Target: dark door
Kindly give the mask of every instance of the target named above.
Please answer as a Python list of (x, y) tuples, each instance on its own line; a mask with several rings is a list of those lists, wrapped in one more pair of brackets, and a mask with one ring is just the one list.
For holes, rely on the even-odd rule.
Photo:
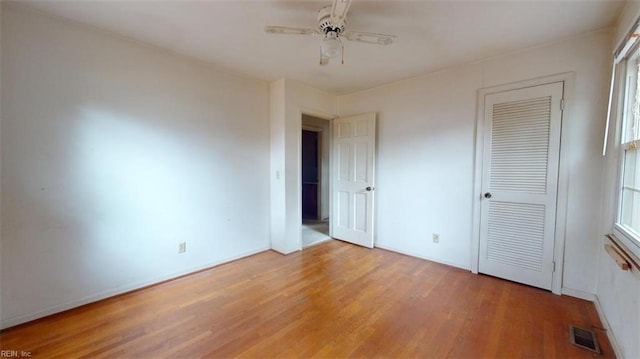
[(314, 131), (302, 130), (302, 219), (319, 219), (318, 207), (319, 187), (319, 133)]

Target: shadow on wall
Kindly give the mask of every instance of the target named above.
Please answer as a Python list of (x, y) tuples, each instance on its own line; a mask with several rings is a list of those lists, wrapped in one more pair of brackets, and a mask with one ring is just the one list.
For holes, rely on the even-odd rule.
[[(212, 215), (217, 218), (224, 217), (225, 213), (210, 213), (211, 201), (216, 199), (213, 189), (217, 188), (215, 178), (205, 160), (200, 158), (187, 139), (176, 141), (175, 135), (146, 126), (145, 122), (117, 114), (84, 108), (81, 112), (81, 121), (77, 127), (77, 142), (74, 176), (77, 188), (82, 199), (83, 223), (92, 225), (85, 226), (87, 242), (96, 248), (89, 252), (99, 253), (104, 265), (120, 270), (124, 266), (131, 270), (149, 270), (160, 252), (175, 253), (176, 238), (201, 238), (206, 234), (202, 229), (207, 228)], [(95, 256), (87, 259), (85, 268), (96, 267)], [(100, 275), (101, 269), (95, 275)], [(209, 188), (209, 192), (202, 191)]]
[[(1, 326), (68, 307), (264, 250), (269, 247), (269, 161), (268, 86), (264, 82), (228, 74), (208, 65), (126, 41), (72, 23), (18, 9), (8, 10), (2, 3), (2, 89), (7, 88), (2, 97), (2, 211)], [(186, 252), (178, 254), (179, 243), (187, 241)]]
[[(190, 136), (169, 132), (169, 128), (155, 129), (149, 122), (113, 112), (84, 108), (64, 127), (43, 124), (42, 128), (52, 131), (41, 138), (41, 143), (21, 146), (22, 155), (7, 165), (13, 172), (4, 185), (12, 189), (6, 198), (7, 210), (3, 225), (3, 252), (2, 265), (3, 319), (13, 319), (17, 316), (80, 300), (167, 275), (203, 263), (208, 263), (228, 255), (220, 246), (220, 240), (232, 240), (229, 229), (235, 211), (230, 205), (226, 177), (234, 175), (232, 161), (220, 150), (211, 146), (230, 146), (230, 143), (209, 145), (196, 134)], [(186, 255), (177, 255), (178, 243), (189, 238)]]

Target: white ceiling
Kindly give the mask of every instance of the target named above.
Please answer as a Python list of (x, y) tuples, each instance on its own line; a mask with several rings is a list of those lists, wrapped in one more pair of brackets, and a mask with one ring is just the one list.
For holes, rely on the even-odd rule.
[(531, 1), (514, 0), (508, 1), (378, 1), (354, 0), (349, 13), (347, 28), (352, 30), (393, 34), (399, 36), (394, 44), (383, 46), (345, 41), (344, 66), (334, 58), (328, 66), (318, 66), (320, 37), (293, 35), (270, 35), (263, 31), (264, 25), (282, 25), (306, 27), (316, 27), (317, 11), (331, 1), (179, 1), (27, 1), (29, 6), (62, 17), (101, 28), (194, 57), (243, 74), (270, 81), (283, 77), (297, 80), (337, 94), (342, 94), (430, 72), (456, 64), (466, 63), (614, 25), (616, 19), (624, 6), (624, 2), (607, 0)]

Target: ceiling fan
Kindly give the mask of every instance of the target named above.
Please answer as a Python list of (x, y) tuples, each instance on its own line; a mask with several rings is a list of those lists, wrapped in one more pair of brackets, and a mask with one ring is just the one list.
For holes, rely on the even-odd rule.
[(319, 10), (318, 17), (318, 21), (319, 25), (317, 29), (282, 26), (265, 26), (265, 32), (273, 34), (312, 35), (323, 35), (320, 45), (320, 65), (327, 65), (330, 59), (342, 54), (342, 63), (344, 63), (343, 46), (341, 39), (383, 45), (387, 45), (392, 43), (396, 37), (393, 35), (361, 32), (345, 30), (346, 20), (347, 13), (351, 4), (351, 0), (334, 0), (332, 5), (326, 6)]

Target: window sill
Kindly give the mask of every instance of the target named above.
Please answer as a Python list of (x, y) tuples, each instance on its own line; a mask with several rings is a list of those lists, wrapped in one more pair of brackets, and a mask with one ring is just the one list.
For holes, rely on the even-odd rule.
[(636, 258), (640, 258), (640, 239), (634, 234), (624, 227), (617, 223), (615, 223), (613, 229), (612, 234), (620, 244), (624, 246), (625, 250), (631, 254), (635, 255)]
[(637, 274), (640, 273), (640, 258), (628, 247), (616, 236), (613, 234), (608, 234), (604, 236), (607, 238), (611, 245), (620, 256), (628, 263), (630, 267), (629, 269)]

